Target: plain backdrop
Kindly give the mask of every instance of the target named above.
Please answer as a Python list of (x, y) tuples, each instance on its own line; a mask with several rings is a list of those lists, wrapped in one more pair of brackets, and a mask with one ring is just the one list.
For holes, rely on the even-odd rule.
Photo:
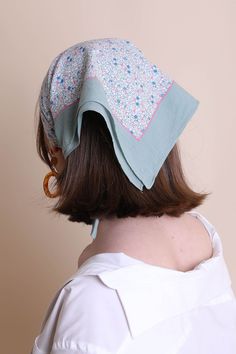
[(135, 1), (87, 0), (47, 0), (1, 1), (0, 9), (1, 61), (1, 128), (0, 132), (1, 174), (1, 253), (0, 332), (1, 354), (25, 354), (30, 352), (34, 340), (39, 331), (48, 306), (57, 290), (69, 276), (76, 271), (78, 258), (83, 248), (91, 241), (90, 226), (69, 222), (66, 217), (53, 215), (49, 210), (56, 200), (50, 200), (44, 195), (42, 187), (43, 178), (49, 170), (41, 161), (36, 153), (35, 140), (36, 136), (34, 111), (42, 80), (52, 60), (62, 51), (78, 42), (95, 38), (116, 37), (130, 39), (142, 50), (145, 56), (196, 97), (200, 102), (198, 110), (180, 137), (180, 144), (183, 166), (190, 184), (197, 191), (207, 191), (213, 193), (199, 209), (216, 228), (222, 239), (225, 259), (236, 291), (236, 261), (235, 257), (236, 241), (235, 223), (236, 215), (236, 165), (236, 144), (235, 140), (236, 124), (235, 102), (236, 24), (236, 1), (224, 0)]

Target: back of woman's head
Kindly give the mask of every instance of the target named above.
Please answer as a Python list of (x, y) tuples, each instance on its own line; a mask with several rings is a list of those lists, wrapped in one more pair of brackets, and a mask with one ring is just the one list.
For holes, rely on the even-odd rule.
[[(132, 184), (124, 173), (116, 157), (110, 132), (102, 115), (94, 111), (85, 111), (83, 115), (79, 146), (71, 152), (65, 160), (64, 169), (57, 175), (56, 186), (59, 191), (59, 198), (52, 210), (57, 213), (68, 215), (70, 221), (83, 222), (90, 225), (94, 218), (113, 217), (122, 218), (130, 216), (134, 217), (139, 215), (148, 216), (160, 216), (165, 213), (169, 215), (178, 217), (185, 212), (201, 205), (205, 199), (210, 193), (200, 193), (193, 191), (188, 184), (181, 165), (180, 152), (177, 142), (172, 148), (157, 175), (153, 185), (150, 189), (144, 188), (142, 192)], [(52, 167), (44, 137), (44, 131), (39, 111), (38, 117), (37, 140), (37, 150), (41, 159), (52, 169)]]

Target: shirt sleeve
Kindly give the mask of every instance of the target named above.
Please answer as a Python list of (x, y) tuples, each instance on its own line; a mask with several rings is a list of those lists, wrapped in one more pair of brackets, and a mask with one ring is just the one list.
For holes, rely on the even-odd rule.
[(52, 354), (86, 354), (86, 352), (84, 351), (79, 350), (79, 349), (75, 351), (73, 350), (67, 349), (69, 350), (65, 349), (61, 349), (56, 350), (52, 350), (51, 353)]
[[(73, 342), (69, 343), (72, 347), (72, 348), (63, 348), (51, 349), (53, 350), (49, 353), (52, 354), (113, 354), (101, 348), (95, 347), (97, 346), (92, 345), (93, 348), (88, 348), (90, 347), (88, 343), (83, 343), (85, 344), (80, 343), (76, 343), (76, 345), (77, 349), (72, 349), (74, 346), (75, 343), (71, 343)], [(84, 347), (87, 347), (87, 349), (80, 349)]]
[(33, 350), (31, 354), (109, 354), (116, 353), (123, 344), (129, 334), (128, 324), (120, 301), (116, 291), (108, 287), (95, 275), (90, 275), (77, 278), (66, 284), (57, 294), (50, 305), (46, 315), (40, 334), (35, 341)]
[(43, 351), (35, 344), (30, 354), (111, 354), (111, 352), (109, 352), (103, 349), (88, 343), (82, 343), (68, 342), (65, 344), (59, 344), (54, 342), (53, 344), (53, 348), (51, 350), (47, 351)]
[(51, 351), (50, 354), (114, 354), (114, 352), (108, 351), (102, 348), (90, 343), (77, 343), (71, 342), (66, 344), (67, 348), (61, 348), (55, 347), (55, 345), (54, 343), (54, 347)]

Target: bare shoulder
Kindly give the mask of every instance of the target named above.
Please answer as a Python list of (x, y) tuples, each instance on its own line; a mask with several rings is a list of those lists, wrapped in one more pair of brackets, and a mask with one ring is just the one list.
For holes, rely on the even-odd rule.
[(199, 241), (200, 245), (203, 242), (209, 250), (212, 250), (212, 245), (211, 236), (209, 233), (209, 231), (203, 223), (199, 218), (194, 216), (189, 213), (185, 213), (184, 215), (186, 222), (186, 231), (193, 235), (193, 237), (196, 237), (197, 241)]
[(183, 259), (186, 264), (187, 268), (191, 269), (192, 268), (202, 261), (211, 258), (213, 254), (213, 247), (210, 234), (203, 222), (198, 218), (194, 216), (189, 213), (185, 213), (183, 220), (183, 225), (180, 224), (180, 231), (182, 230), (183, 239), (182, 237), (180, 247), (183, 251), (184, 256)]

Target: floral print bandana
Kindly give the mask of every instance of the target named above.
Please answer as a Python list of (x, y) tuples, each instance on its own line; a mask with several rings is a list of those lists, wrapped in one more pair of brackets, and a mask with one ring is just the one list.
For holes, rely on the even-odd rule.
[(142, 191), (144, 186), (150, 190), (162, 165), (188, 122), (197, 108), (199, 101), (173, 80), (156, 65), (146, 58), (140, 49), (135, 46), (130, 40), (115, 38), (90, 39), (76, 44), (58, 54), (52, 62), (42, 83), (40, 94), (40, 111), (45, 133), (50, 141), (55, 145), (61, 148), (65, 159), (79, 145), (81, 125), (84, 112), (90, 110), (100, 113), (104, 118), (111, 135), (115, 152), (121, 167), (131, 183)]

